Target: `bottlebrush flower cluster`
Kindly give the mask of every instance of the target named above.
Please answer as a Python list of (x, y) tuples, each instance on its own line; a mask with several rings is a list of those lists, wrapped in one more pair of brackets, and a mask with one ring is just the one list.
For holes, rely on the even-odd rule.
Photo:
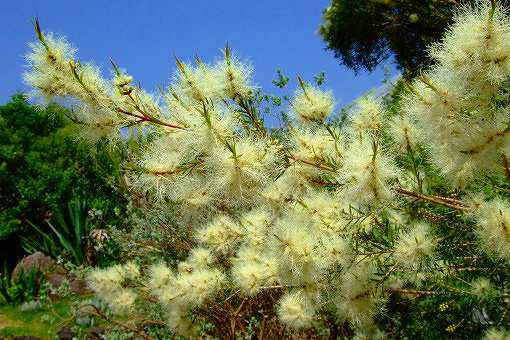
[[(72, 116), (84, 136), (118, 138), (121, 128), (136, 128), (156, 136), (145, 148), (129, 178), (129, 183), (138, 190), (149, 192), (162, 206), (170, 202), (179, 208), (174, 220), (182, 227), (194, 230), (194, 246), (186, 260), (171, 268), (162, 261), (140, 269), (134, 264), (94, 270), (89, 277), (92, 288), (119, 313), (130, 309), (147, 292), (160, 303), (166, 314), (167, 325), (178, 333), (187, 334), (194, 330), (188, 313), (195, 308), (206, 306), (227, 288), (247, 297), (255, 297), (273, 290), (278, 291), (277, 314), (281, 322), (296, 329), (311, 327), (323, 309), (333, 307), (338, 318), (350, 321), (363, 331), (378, 334), (373, 326), (374, 318), (384, 307), (389, 292), (430, 279), (432, 270), (428, 266), (441, 267), (435, 256), (436, 239), (433, 225), (409, 216), (400, 207), (409, 197), (443, 205), (467, 213), (465, 218), (477, 221), (477, 234), (484, 250), (506, 259), (510, 257), (510, 204), (503, 199), (462, 202), (454, 199), (424, 195), (419, 170), (412, 176), (395, 162), (398, 154), (415, 152), (418, 144), (427, 149), (431, 160), (453, 186), (463, 189), (482, 171), (504, 177), (509, 174), (507, 159), (510, 144), (509, 105), (498, 100), (498, 95), (510, 78), (510, 20), (503, 9), (492, 3), (461, 13), (442, 41), (430, 49), (437, 65), (411, 83), (400, 116), (388, 119), (383, 103), (371, 97), (361, 98), (345, 125), (334, 124), (331, 117), (336, 103), (332, 94), (299, 79), (300, 88), (288, 103), (293, 122), (286, 135), (271, 135), (264, 126), (253, 98), (252, 67), (233, 55), (227, 46), (222, 58), (211, 64), (198, 59), (190, 64), (177, 59), (177, 70), (170, 85), (158, 95), (149, 94), (134, 84), (133, 78), (113, 63), (113, 79), (105, 80), (96, 66), (75, 60), (76, 52), (64, 38), (42, 33), (37, 23), (38, 41), (32, 44), (25, 79), (42, 98), (71, 97), (79, 101)], [(362, 237), (385, 220), (395, 231), (393, 238), (377, 249)]]

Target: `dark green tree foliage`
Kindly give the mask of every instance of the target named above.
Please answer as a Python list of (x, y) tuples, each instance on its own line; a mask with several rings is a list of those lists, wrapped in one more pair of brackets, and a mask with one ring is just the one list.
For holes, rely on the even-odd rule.
[(371, 71), (379, 64), (390, 57), (394, 56), (398, 67), (413, 74), (429, 64), (430, 60), (427, 55), (427, 46), (441, 38), (444, 31), (451, 22), (453, 14), (462, 5), (470, 1), (452, 0), (332, 0), (332, 4), (324, 13), (324, 21), (320, 28), (320, 34), (326, 43), (328, 49), (334, 51), (336, 58), (340, 58), (344, 65), (357, 71), (364, 69)]
[(119, 151), (113, 151), (100, 146), (95, 150), (91, 150), (90, 146), (76, 141), (74, 136), (67, 134), (70, 127), (63, 108), (53, 104), (44, 109), (29, 105), (23, 95), (15, 95), (10, 102), (0, 108), (0, 258), (7, 258), (11, 263), (22, 253), (19, 237), (38, 237), (37, 233), (30, 227), (29, 222), (42, 226), (46, 225), (45, 220), (54, 220), (53, 212), (57, 209), (66, 209), (68, 202), (76, 198), (86, 199), (90, 208), (102, 214), (95, 214), (91, 220), (92, 228), (104, 228), (110, 225), (120, 226), (125, 218), (128, 197), (124, 187), (118, 185), (121, 179)]

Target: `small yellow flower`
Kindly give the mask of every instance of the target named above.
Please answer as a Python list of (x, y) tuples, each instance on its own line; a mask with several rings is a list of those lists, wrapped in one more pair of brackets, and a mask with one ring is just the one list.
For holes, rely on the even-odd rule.
[(456, 325), (449, 325), (446, 329), (447, 332), (452, 333), (455, 331), (456, 327)]

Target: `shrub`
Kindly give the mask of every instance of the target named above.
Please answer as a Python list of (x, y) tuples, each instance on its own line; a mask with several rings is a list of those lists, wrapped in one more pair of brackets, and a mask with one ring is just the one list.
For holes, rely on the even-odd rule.
[[(368, 337), (457, 337), (480, 336), (492, 325), (499, 327), (508, 323), (507, 303), (510, 208), (507, 191), (510, 172), (507, 157), (509, 142), (508, 82), (510, 78), (510, 24), (506, 12), (493, 1), (460, 13), (441, 43), (430, 48), (435, 66), (411, 83), (402, 83), (400, 97), (388, 106), (374, 98), (361, 98), (345, 121), (330, 118), (336, 103), (332, 94), (303, 81), (288, 105), (293, 124), (284, 133), (269, 135), (253, 99), (252, 68), (234, 56), (226, 46), (223, 59), (209, 65), (198, 59), (194, 65), (179, 60), (172, 84), (160, 94), (163, 101), (132, 84), (133, 78), (114, 64), (114, 78), (106, 81), (93, 64), (77, 62), (73, 49), (64, 38), (42, 33), (36, 22), (37, 40), (27, 58), (31, 69), (24, 77), (43, 98), (72, 97), (82, 103), (74, 112), (73, 120), (81, 126), (81, 135), (92, 140), (102, 135), (115, 142), (123, 128), (135, 129), (153, 137), (141, 146), (139, 159), (125, 163), (131, 170), (130, 185), (147, 194), (160, 214), (149, 217), (164, 220), (151, 228), (163, 236), (174, 232), (172, 253), (156, 246), (159, 240), (148, 240), (142, 248), (161, 253), (150, 261), (143, 254), (116, 266), (90, 272), (89, 284), (114, 312), (131, 316), (126, 328), (148, 338), (147, 324), (164, 324), (175, 333), (230, 336), (255, 334), (272, 338), (283, 337), (291, 331), (304, 337), (321, 334)], [(148, 313), (149, 305), (161, 308)], [(162, 213), (173, 215), (168, 222)], [(156, 314), (156, 322), (146, 316)]]
[[(11, 264), (23, 253), (19, 236), (26, 236), (28, 232), (37, 239), (37, 233), (33, 232), (30, 223), (43, 227), (45, 219), (54, 224), (56, 211), (67, 208), (68, 202), (78, 199), (88, 199), (90, 210), (103, 212), (100, 216), (96, 214), (90, 222), (93, 228), (105, 228), (109, 225), (124, 226), (127, 218), (126, 212), (129, 201), (126, 189), (122, 184), (119, 164), (122, 148), (109, 148), (99, 144), (95, 150), (83, 142), (77, 142), (70, 130), (74, 127), (66, 117), (68, 111), (54, 103), (43, 110), (36, 106), (29, 105), (23, 95), (15, 95), (10, 102), (0, 108), (0, 227), (1, 257), (8, 260)], [(43, 232), (51, 232), (50, 228), (43, 228)]]

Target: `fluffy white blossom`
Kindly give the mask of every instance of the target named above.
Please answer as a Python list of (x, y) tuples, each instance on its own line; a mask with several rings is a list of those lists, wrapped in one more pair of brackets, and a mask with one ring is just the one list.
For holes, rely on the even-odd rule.
[(474, 213), (475, 220), (477, 224), (476, 232), (480, 240), (483, 247), (488, 251), (499, 257), (506, 259), (510, 259), (510, 205), (507, 200), (495, 199), (487, 202), (483, 202), (480, 206)]
[(427, 74), (423, 74), (410, 86), (413, 90), (404, 101), (404, 110), (416, 124), (420, 132), (420, 141), (430, 149), (431, 159), (442, 173), (460, 187), (466, 186), (476, 173), (484, 172), (502, 172), (501, 157), (507, 153), (510, 141), (508, 133), (508, 108), (501, 108), (494, 104), (492, 99), (496, 94), (501, 83), (509, 79), (510, 71), (510, 29), (507, 13), (498, 6), (489, 21), (490, 3), (483, 1), (477, 10), (468, 10), (456, 18), (454, 24), (447, 32), (443, 40), (432, 48), (430, 54), (437, 62)]
[(333, 96), (330, 92), (326, 92), (320, 89), (303, 83), (302, 89), (296, 92), (295, 96), (292, 98), (291, 103), (292, 111), (298, 120), (304, 122), (322, 122), (331, 114), (335, 104)]
[(420, 222), (416, 224), (409, 230), (402, 233), (395, 245), (395, 256), (398, 263), (403, 266), (408, 267), (417, 267), (433, 254), (435, 243), (434, 237), (430, 233), (430, 226), (424, 222)]
[(305, 297), (307, 296), (300, 291), (295, 291), (284, 295), (281, 299), (278, 308), (278, 316), (282, 321), (292, 327), (297, 329), (310, 326), (313, 320), (314, 314), (313, 303)]
[(394, 195), (390, 181), (398, 177), (399, 171), (394, 162), (382, 149), (378, 142), (372, 139), (366, 139), (352, 143), (347, 151), (346, 156), (343, 160), (343, 165), (338, 171), (337, 177), (339, 182), (343, 184), (342, 188), (343, 194), (346, 198), (355, 204), (370, 205), (377, 205), (391, 200)]

